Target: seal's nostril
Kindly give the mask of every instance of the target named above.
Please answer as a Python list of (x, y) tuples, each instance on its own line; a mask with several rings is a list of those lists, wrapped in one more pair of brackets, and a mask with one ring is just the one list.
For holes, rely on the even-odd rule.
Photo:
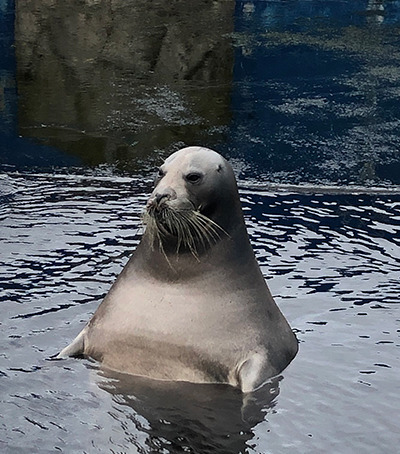
[(158, 206), (167, 201), (172, 200), (176, 198), (176, 194), (175, 190), (169, 187), (163, 187), (165, 188), (160, 188), (153, 196), (154, 204)]
[(171, 197), (171, 195), (167, 193), (158, 193), (155, 195), (155, 199), (158, 205), (163, 199), (165, 199), (169, 200)]

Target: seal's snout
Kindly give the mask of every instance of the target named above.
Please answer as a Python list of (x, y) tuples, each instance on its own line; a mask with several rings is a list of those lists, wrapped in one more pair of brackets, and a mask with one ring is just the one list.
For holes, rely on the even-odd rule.
[(173, 200), (177, 198), (177, 195), (175, 191), (171, 188), (170, 188), (163, 189), (165, 190), (154, 192), (147, 205), (149, 207), (147, 208), (159, 209), (163, 208), (168, 201)]

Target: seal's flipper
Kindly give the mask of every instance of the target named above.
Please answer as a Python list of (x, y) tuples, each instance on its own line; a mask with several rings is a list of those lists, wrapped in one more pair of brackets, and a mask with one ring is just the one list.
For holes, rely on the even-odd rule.
[(267, 365), (268, 364), (264, 355), (259, 353), (255, 353), (239, 365), (237, 374), (240, 387), (243, 393), (246, 393), (254, 391), (261, 387), (266, 381), (266, 379), (276, 374), (265, 370)]
[(60, 359), (68, 357), (73, 357), (82, 356), (84, 353), (84, 336), (87, 329), (88, 328), (84, 328), (73, 341), (73, 342), (63, 349), (55, 358)]

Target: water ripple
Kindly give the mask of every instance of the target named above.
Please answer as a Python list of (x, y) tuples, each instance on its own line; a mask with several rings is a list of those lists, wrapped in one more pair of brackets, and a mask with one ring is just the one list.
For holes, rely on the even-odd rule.
[[(324, 452), (327, 444), (336, 439), (338, 431), (348, 438), (351, 432), (364, 436), (375, 429), (382, 433), (392, 424), (392, 415), (399, 404), (398, 393), (400, 317), (400, 193), (309, 192), (241, 187), (241, 194), (245, 218), (257, 258), (278, 304), (289, 320), (300, 341), (300, 353), (284, 375), (265, 418), (242, 438), (281, 452), (280, 440), (294, 440), (288, 447), (303, 446), (303, 439), (311, 434), (317, 452)], [(0, 179), (1, 208), (0, 213), (0, 299), (2, 310), (1, 326), (5, 342), (0, 357), (0, 369), (4, 414), (12, 423), (11, 437), (15, 446), (21, 446), (15, 434), (23, 434), (38, 445), (43, 433), (50, 433), (50, 440), (63, 440), (60, 446), (79, 451), (76, 434), (82, 439), (90, 432), (92, 445), (129, 451), (133, 437), (138, 448), (147, 453), (146, 436), (153, 430), (155, 447), (165, 434), (176, 433), (177, 425), (169, 426), (177, 413), (163, 409), (164, 424), (155, 424), (145, 410), (135, 411), (137, 401), (118, 394), (112, 397), (93, 385), (93, 375), (88, 362), (68, 361), (45, 361), (71, 340), (88, 320), (137, 245), (141, 234), (141, 213), (150, 189), (149, 181), (111, 177), (104, 178), (39, 174), (33, 175), (11, 174)], [(196, 423), (191, 420), (185, 423), (190, 433), (197, 433)], [(368, 443), (359, 442), (359, 448), (368, 453)], [(228, 400), (218, 410), (230, 412)], [(28, 375), (30, 393), (25, 393)]]

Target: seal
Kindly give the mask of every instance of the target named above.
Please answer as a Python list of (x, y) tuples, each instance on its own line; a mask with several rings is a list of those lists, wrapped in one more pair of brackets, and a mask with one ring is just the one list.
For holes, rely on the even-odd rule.
[(265, 282), (251, 246), (245, 225), (235, 177), (230, 165), (218, 152), (202, 147), (187, 147), (176, 152), (166, 159), (160, 169), (144, 215), (145, 230), (141, 242), (89, 322), (72, 343), (61, 351), (57, 357), (76, 356), (88, 356), (101, 362), (105, 367), (116, 371), (158, 379), (199, 383), (225, 383), (238, 387), (244, 392), (251, 392), (282, 371), (296, 355), (298, 348), (297, 340), (288, 323), (275, 303)]

